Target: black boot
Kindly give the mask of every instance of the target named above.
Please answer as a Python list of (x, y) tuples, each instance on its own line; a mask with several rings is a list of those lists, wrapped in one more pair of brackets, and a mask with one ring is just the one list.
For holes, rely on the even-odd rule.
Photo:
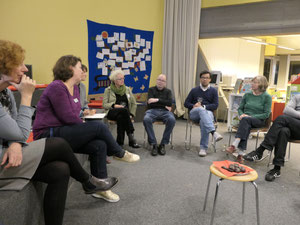
[(158, 152), (158, 148), (156, 144), (153, 144), (151, 154), (153, 156), (157, 156)]
[(119, 145), (122, 146), (124, 145), (125, 131), (123, 130), (117, 130), (117, 140), (116, 140)]
[(164, 144), (160, 144), (158, 148), (158, 153), (161, 155), (165, 155), (166, 153), (165, 149), (165, 145)]
[(141, 146), (137, 144), (136, 139), (135, 141), (133, 133), (129, 133), (127, 134), (128, 136), (129, 142), (129, 146), (133, 148), (140, 148)]
[(118, 179), (114, 177), (113, 177), (102, 179), (97, 178), (93, 176), (90, 176), (89, 180), (81, 184), (86, 194), (92, 194), (99, 191), (106, 191), (112, 188), (118, 181)]

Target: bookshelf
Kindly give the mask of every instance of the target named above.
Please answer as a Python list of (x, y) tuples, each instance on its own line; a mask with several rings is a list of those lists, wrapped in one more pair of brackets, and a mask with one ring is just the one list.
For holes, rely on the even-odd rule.
[(229, 131), (232, 125), (237, 125), (239, 121), (238, 118), (238, 108), (241, 102), (242, 98), (244, 94), (230, 94), (229, 99), (229, 105), (227, 121), (227, 127)]

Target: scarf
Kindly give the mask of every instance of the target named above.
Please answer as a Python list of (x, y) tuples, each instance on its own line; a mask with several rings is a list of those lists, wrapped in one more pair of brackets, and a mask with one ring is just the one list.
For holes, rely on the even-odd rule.
[(113, 82), (112, 82), (110, 86), (111, 89), (114, 93), (119, 95), (122, 96), (125, 94), (126, 90), (126, 87), (127, 86), (123, 85), (118, 88), (117, 88)]
[(8, 90), (6, 89), (4, 89), (4, 90), (0, 92), (0, 102), (6, 111), (10, 114), (12, 109), (12, 103), (10, 98), (8, 94)]

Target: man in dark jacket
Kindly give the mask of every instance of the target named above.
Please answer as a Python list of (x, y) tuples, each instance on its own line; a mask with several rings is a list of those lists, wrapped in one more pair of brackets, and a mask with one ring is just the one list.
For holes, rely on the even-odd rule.
[[(166, 151), (165, 150), (165, 145), (169, 143), (170, 137), (176, 121), (174, 116), (171, 111), (172, 101), (172, 94), (170, 89), (166, 88), (166, 75), (162, 74), (157, 77), (156, 86), (149, 88), (148, 92), (148, 96), (147, 107), (148, 109), (145, 114), (143, 122), (145, 128), (148, 136), (148, 143), (152, 146), (152, 150), (151, 154), (155, 157), (158, 153), (161, 155), (165, 155)], [(153, 128), (153, 122), (162, 120), (165, 125), (165, 128), (162, 139), (159, 146), (157, 146), (157, 143)]]

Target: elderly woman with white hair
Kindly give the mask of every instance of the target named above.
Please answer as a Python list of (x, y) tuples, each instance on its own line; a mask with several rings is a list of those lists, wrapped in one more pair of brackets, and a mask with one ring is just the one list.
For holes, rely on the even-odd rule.
[(117, 122), (117, 143), (122, 146), (124, 145), (125, 131), (127, 133), (129, 141), (129, 146), (136, 148), (141, 148), (139, 146), (134, 138), (134, 129), (132, 119), (135, 115), (137, 106), (135, 98), (132, 93), (129, 87), (125, 86), (124, 81), (124, 72), (121, 70), (114, 70), (110, 75), (111, 84), (110, 87), (106, 88), (104, 93), (103, 106), (105, 108), (108, 120), (113, 120)]

